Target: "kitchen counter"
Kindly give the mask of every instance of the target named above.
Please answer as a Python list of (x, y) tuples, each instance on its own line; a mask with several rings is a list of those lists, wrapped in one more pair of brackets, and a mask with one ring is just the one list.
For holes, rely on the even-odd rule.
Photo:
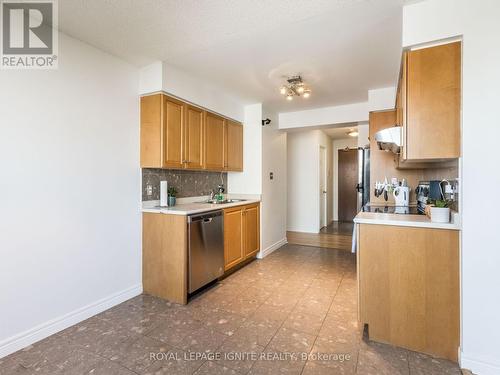
[[(142, 208), (142, 212), (167, 214), (176, 215), (188, 215), (233, 207), (260, 202), (260, 199), (255, 198), (242, 200), (237, 202), (221, 204), (216, 204), (202, 203), (206, 198), (201, 197), (196, 201), (180, 202), (176, 205), (172, 207), (158, 207), (159, 203), (158, 201), (149, 201), (143, 202)], [(232, 199), (241, 199), (233, 197)]]
[(452, 211), (452, 221), (449, 223), (439, 223), (433, 222), (425, 215), (399, 214), (378, 213), (370, 212), (360, 212), (354, 219), (354, 223), (359, 224), (367, 224), (397, 226), (411, 227), (430, 228), (439, 229), (460, 230), (461, 228), (459, 221), (459, 217), (458, 213)]

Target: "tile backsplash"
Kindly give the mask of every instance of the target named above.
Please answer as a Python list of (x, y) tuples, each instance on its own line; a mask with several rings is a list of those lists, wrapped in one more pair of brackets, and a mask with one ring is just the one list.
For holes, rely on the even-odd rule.
[[(181, 170), (154, 169), (142, 169), (142, 201), (155, 200), (159, 200), (160, 181), (167, 180), (169, 186), (175, 187), (178, 191), (177, 197), (181, 198), (188, 197), (209, 195), (210, 191), (216, 189), (221, 182), (221, 176), (227, 192), (227, 173), (223, 172), (193, 171)], [(150, 184), (152, 188), (152, 194), (147, 196), (147, 188)]]

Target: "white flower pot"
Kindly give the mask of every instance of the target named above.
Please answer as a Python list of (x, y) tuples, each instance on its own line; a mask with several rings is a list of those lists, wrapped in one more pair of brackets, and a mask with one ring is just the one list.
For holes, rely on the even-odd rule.
[(450, 208), (431, 207), (430, 210), (431, 221), (434, 222), (445, 223), (449, 223), (450, 221)]

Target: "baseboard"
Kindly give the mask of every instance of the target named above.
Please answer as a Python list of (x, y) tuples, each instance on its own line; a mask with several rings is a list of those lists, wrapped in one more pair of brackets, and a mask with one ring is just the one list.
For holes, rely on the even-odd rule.
[(0, 342), (0, 358), (1, 358), (43, 339), (95, 315), (142, 293), (142, 283), (109, 296), (57, 318), (51, 320), (4, 340)]
[(320, 233), (320, 230), (311, 230), (299, 228), (297, 229), (287, 229), (287, 232), (301, 233), (316, 234)]
[(262, 259), (281, 247), (287, 244), (287, 240), (285, 237), (277, 242), (263, 250), (258, 253), (257, 256), (258, 259)]
[(471, 371), (475, 374), (486, 375), (496, 375), (500, 374), (500, 364), (495, 364), (489, 363), (479, 360), (468, 358), (461, 353), (460, 367)]

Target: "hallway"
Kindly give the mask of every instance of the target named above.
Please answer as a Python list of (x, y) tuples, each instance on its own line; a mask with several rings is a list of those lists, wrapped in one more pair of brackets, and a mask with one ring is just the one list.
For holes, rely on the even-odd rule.
[(327, 226), (322, 228), (319, 233), (310, 233), (287, 231), (287, 239), (289, 244), (306, 246), (310, 246), (340, 250), (351, 251), (352, 243), (353, 222), (338, 222), (334, 221)]
[[(163, 300), (145, 295), (141, 295), (29, 347), (0, 360), (0, 374), (118, 374), (122, 375), (145, 374), (305, 374), (460, 374), (458, 367), (452, 363), (402, 349), (363, 340), (357, 322), (356, 283), (356, 257), (348, 252), (331, 249), (286, 245), (262, 260), (257, 260), (235, 273), (184, 306), (169, 303)], [(220, 356), (208, 361), (210, 353)]]
[(337, 221), (333, 221), (327, 226), (322, 228), (320, 231), (321, 234), (326, 234), (347, 235), (352, 235), (353, 231), (354, 224), (352, 221), (348, 222)]

